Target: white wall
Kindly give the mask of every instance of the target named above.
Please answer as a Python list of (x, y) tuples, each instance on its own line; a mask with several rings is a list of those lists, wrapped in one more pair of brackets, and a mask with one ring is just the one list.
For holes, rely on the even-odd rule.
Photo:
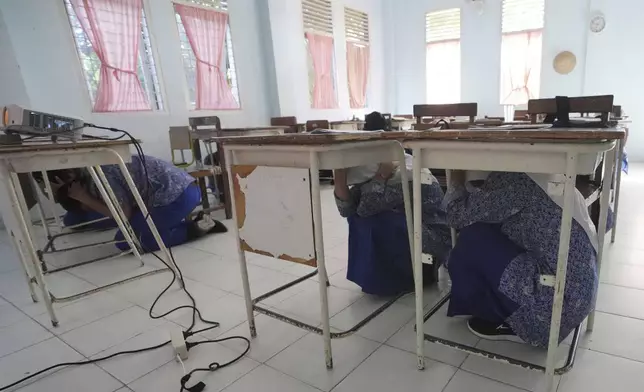
[(0, 12), (0, 79), (2, 82), (0, 85), (0, 107), (9, 104), (14, 104), (29, 105), (29, 99), (18, 62), (16, 60), (14, 49), (10, 39), (9, 34), (2, 12)]
[[(262, 34), (257, 0), (236, 0), (229, 3), (231, 32), (233, 39), (233, 47), (237, 68), (242, 109), (233, 111), (189, 111), (185, 76), (179, 50), (179, 39), (171, 0), (144, 0), (153, 47), (156, 52), (157, 71), (160, 75), (165, 108), (161, 111), (130, 113), (92, 114), (89, 98), (62, 0), (13, 0), (0, 2), (0, 6), (10, 38), (10, 42), (3, 38), (0, 46), (13, 45), (15, 57), (20, 67), (29, 102), (21, 102), (35, 109), (81, 117), (87, 121), (102, 125), (124, 128), (143, 140), (146, 154), (169, 158), (168, 127), (172, 125), (187, 125), (188, 117), (198, 115), (217, 115), (221, 118), (223, 127), (266, 125), (275, 110), (271, 108), (267, 87), (269, 78), (265, 77), (266, 61), (260, 38)], [(15, 103), (22, 99), (19, 79), (3, 73), (0, 76), (4, 91), (7, 81), (13, 81), (10, 91), (0, 97)]]
[[(502, 108), (499, 102), (500, 88), (501, 20), (501, 0), (484, 0), (482, 8), (466, 0), (410, 0), (397, 2), (389, 0), (385, 6), (388, 14), (392, 15), (388, 28), (394, 39), (393, 52), (395, 60), (389, 63), (388, 71), (394, 75), (396, 82), (394, 94), (396, 99), (394, 112), (403, 114), (412, 112), (412, 105), (425, 102), (426, 88), (425, 65), (425, 13), (450, 8), (461, 8), (461, 102), (479, 102), (479, 115), (502, 115)], [(541, 91), (541, 96), (566, 95), (578, 95), (582, 92), (585, 45), (585, 29), (588, 11), (587, 0), (546, 0), (546, 8)], [(562, 50), (572, 50), (578, 57), (578, 68), (567, 76), (560, 76), (553, 71), (551, 66), (553, 57)]]
[(644, 131), (640, 110), (644, 105), (644, 46), (641, 41), (644, 36), (644, 25), (642, 21), (642, 2), (637, 0), (591, 0), (591, 11), (601, 10), (606, 16), (606, 28), (601, 34), (587, 33), (588, 48), (583, 93), (588, 95), (597, 94), (614, 94), (616, 104), (620, 104), (633, 120), (630, 130), (627, 147), (629, 158), (634, 161), (644, 161)]
[[(268, 0), (272, 39), (272, 46), (274, 55), (280, 114), (284, 116), (296, 116), (299, 122), (318, 119), (338, 120), (350, 118), (354, 114), (361, 114), (372, 110), (387, 111), (387, 105), (385, 79), (385, 34), (382, 4), (380, 0), (332, 0), (334, 31), (337, 94), (339, 105), (339, 109), (312, 109), (309, 99), (307, 52), (304, 37), (301, 2), (296, 0)], [(369, 108), (361, 110), (350, 110), (347, 82), (344, 23), (344, 5), (365, 12), (369, 14), (371, 55), (368, 100)]]

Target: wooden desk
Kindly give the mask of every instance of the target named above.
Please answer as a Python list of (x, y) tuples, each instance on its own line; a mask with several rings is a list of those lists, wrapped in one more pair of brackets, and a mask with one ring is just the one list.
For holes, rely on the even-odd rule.
[[(381, 306), (369, 316), (348, 330), (339, 332), (331, 332), (330, 326), (327, 287), (328, 278), (325, 263), (319, 179), (320, 169), (330, 170), (384, 162), (405, 161), (403, 150), (397, 140), (382, 140), (377, 132), (362, 134), (292, 134), (258, 137), (232, 137), (219, 139), (225, 152), (230, 188), (235, 190), (232, 205), (246, 307), (251, 336), (256, 337), (254, 315), (255, 311), (319, 334), (323, 335), (326, 365), (329, 369), (333, 367), (331, 344), (331, 339), (344, 337), (352, 334), (395, 302), (398, 297), (394, 298)], [(245, 255), (245, 250), (317, 267), (317, 271), (254, 299), (251, 294)], [(307, 324), (260, 306), (259, 302), (266, 298), (315, 275), (319, 273), (320, 306), (322, 326)], [(401, 170), (403, 180), (407, 182), (407, 170)]]
[[(605, 154), (604, 178), (609, 180), (604, 182), (604, 191), (601, 196), (599, 228), (598, 275), (601, 265), (603, 246), (609, 201), (612, 174), (614, 167), (617, 142), (625, 137), (622, 129), (576, 129), (520, 130), (493, 129), (475, 130), (454, 130), (409, 133), (402, 144), (413, 151), (413, 219), (409, 216), (412, 211), (406, 211), (409, 220), (414, 220), (413, 235), (409, 233), (414, 252), (415, 272), (422, 269), (421, 255), (422, 245), (420, 172), (422, 167), (465, 170), (507, 171), (554, 174), (565, 174), (564, 200), (557, 270), (555, 276), (543, 276), (541, 283), (555, 288), (547, 362), (545, 367), (518, 361), (512, 358), (479, 350), (459, 343), (424, 334), (424, 322), (446, 303), (449, 297), (445, 297), (425, 315), (423, 305), (423, 289), (422, 274), (415, 273), (417, 348), (419, 369), (424, 367), (424, 339), (472, 353), (481, 354), (513, 364), (545, 371), (547, 391), (553, 391), (555, 373), (560, 374), (568, 370), (573, 364), (569, 361), (563, 368), (555, 369), (566, 273), (572, 217), (572, 210), (576, 174), (585, 167), (578, 164), (581, 157), (590, 155)], [(588, 331), (593, 329), (594, 313), (588, 317)], [(569, 357), (574, 358), (574, 350)]]
[(362, 130), (364, 126), (365, 122), (360, 120), (348, 120), (344, 121), (334, 121), (329, 123), (331, 128), (331, 129), (344, 130)]
[[(45, 281), (34, 242), (33, 230), (17, 175), (19, 173), (28, 173), (52, 170), (86, 167), (118, 226), (136, 257), (142, 262), (136, 243), (130, 233), (129, 223), (118, 203), (113, 202), (116, 198), (102, 170), (101, 165), (118, 165), (141, 213), (147, 217), (147, 224), (165, 256), (168, 265), (172, 265), (171, 257), (163, 242), (124, 162), (131, 160), (130, 148), (131, 140), (106, 141), (87, 140), (74, 143), (70, 142), (31, 142), (20, 145), (0, 145), (0, 209), (5, 225), (15, 247), (25, 273), (32, 298), (36, 303), (37, 299), (33, 284), (39, 288), (53, 326), (57, 327), (58, 323), (52, 304), (52, 296)], [(70, 300), (97, 291), (94, 289), (66, 298)], [(144, 277), (150, 273), (140, 275), (134, 278)]]

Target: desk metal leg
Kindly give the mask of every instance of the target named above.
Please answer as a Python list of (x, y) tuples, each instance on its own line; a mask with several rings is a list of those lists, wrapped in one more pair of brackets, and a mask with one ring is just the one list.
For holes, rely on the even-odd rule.
[(31, 298), (34, 303), (38, 302), (38, 298), (35, 292), (34, 287), (33, 274), (26, 258), (18, 240), (16, 239), (14, 234), (10, 232), (11, 239), (21, 263), (22, 268), (26, 278)]
[[(450, 228), (450, 232), (451, 238), (452, 248), (455, 246), (457, 237), (456, 229), (454, 228)], [(446, 178), (447, 188), (449, 189), (450, 186), (452, 182), (451, 183), (452, 170), (447, 169), (449, 170), (446, 170)]]
[(558, 348), (565, 287), (572, 222), (572, 212), (575, 194), (575, 187), (577, 159), (577, 155), (569, 153), (567, 159), (565, 178), (564, 199), (560, 230), (557, 268), (555, 277), (554, 296), (550, 328), (550, 332), (546, 365), (544, 391), (549, 392), (554, 392), (554, 380), (557, 361), (557, 354)]
[[(404, 170), (406, 160), (405, 155), (404, 149), (401, 145), (398, 151), (400, 172), (403, 186), (403, 193), (405, 212), (408, 237), (410, 249), (410, 255), (414, 248), (413, 241), (413, 224), (412, 211), (411, 198), (409, 186), (409, 181), (408, 174), (407, 170)], [(415, 269), (413, 265), (413, 258), (412, 263), (413, 272), (415, 273)]]
[[(95, 167), (87, 167), (88, 170), (97, 188), (117, 225), (131, 249), (137, 258), (141, 260), (141, 256), (138, 250), (138, 247), (135, 243), (132, 237), (129, 229), (126, 225), (127, 223), (124, 215), (120, 207), (116, 208), (113, 200), (108, 193), (104, 184), (99, 177)], [(112, 193), (110, 187), (110, 192)]]
[(422, 211), (421, 178), (421, 163), (422, 149), (418, 148), (413, 148), (413, 219), (414, 229), (413, 252), (415, 294), (416, 318), (416, 338), (417, 364), (419, 370), (425, 369), (424, 350), (424, 319), (423, 292), (422, 253)]
[(324, 343), (325, 359), (327, 369), (333, 369), (333, 364), (330, 327), (330, 322), (327, 287), (328, 277), (325, 264), (323, 237), (322, 219), (319, 171), (319, 158), (317, 152), (311, 151), (310, 156), (310, 165), (311, 187), (312, 206), (314, 229), (314, 235), (318, 272), (320, 276), (319, 281), (319, 288), (321, 304), (321, 310), (322, 326)]
[(616, 162), (616, 182), (614, 188), (614, 198), (613, 225), (611, 235), (611, 243), (615, 242), (618, 217), (618, 212), (620, 192), (621, 184), (622, 168), (624, 152), (624, 141), (620, 140), (618, 143), (618, 150)]
[[(614, 171), (615, 157), (617, 153), (617, 145), (615, 148), (605, 153), (604, 160), (603, 182), (602, 185), (600, 201), (600, 213), (598, 225), (598, 238), (597, 267), (597, 274), (600, 275), (603, 257), (608, 211), (610, 204), (610, 200), (611, 188)], [(594, 310), (588, 315), (587, 327), (587, 331), (592, 331), (594, 327), (595, 312)]]
[(43, 228), (45, 231), (47, 239), (49, 240), (52, 238), (48, 223), (46, 217), (43, 206), (43, 203), (40, 194), (39, 187), (32, 174), (28, 172), (29, 182), (33, 193), (36, 200), (37, 207), (42, 224)]
[[(242, 283), (247, 315), (251, 337), (255, 338), (257, 335), (253, 309), (253, 301), (250, 289), (248, 271), (245, 253), (241, 246), (241, 240), (239, 232), (239, 228), (236, 204), (236, 199), (232, 196), (229, 200), (232, 211), (234, 232), (237, 240), (238, 256), (240, 264), (240, 268), (242, 279)], [(225, 160), (226, 166), (223, 170), (230, 174), (226, 177), (228, 181), (228, 186), (231, 190), (232, 195), (234, 192), (234, 180), (231, 168), (232, 154), (229, 150), (224, 148), (223, 152), (225, 156)]]
[(145, 218), (147, 224), (159, 247), (165, 258), (167, 265), (171, 268), (178, 278), (179, 287), (184, 287), (184, 283), (179, 274), (173, 260), (158, 231), (148, 211), (147, 207), (138, 191), (136, 186), (124, 162), (118, 153), (114, 152), (114, 154), (118, 157), (120, 170), (128, 185), (138, 207)]
[[(56, 206), (55, 205), (55, 196), (48, 178), (47, 171), (43, 170), (44, 171), (41, 171), (47, 194), (48, 199), (51, 201), (52, 205)], [(60, 218), (56, 212), (52, 210), (54, 218), (54, 219), (59, 229), (62, 230), (64, 227), (60, 220)]]
[(7, 186), (12, 209), (22, 238), (23, 244), (28, 252), (28, 257), (31, 261), (36, 281), (41, 291), (45, 305), (53, 326), (58, 327), (58, 320), (55, 315), (50, 294), (45, 281), (42, 271), (38, 262), (38, 257), (34, 246), (32, 237), (27, 224), (26, 217), (23, 213), (22, 203), (20, 201), (20, 195), (17, 191), (16, 186), (20, 182), (16, 181), (18, 177), (8, 173), (5, 167), (2, 167), (2, 177), (9, 179)]

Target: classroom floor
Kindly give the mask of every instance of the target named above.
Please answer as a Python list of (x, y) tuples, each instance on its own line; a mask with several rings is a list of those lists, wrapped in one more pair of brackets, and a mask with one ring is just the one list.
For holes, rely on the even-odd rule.
[[(205, 376), (206, 391), (240, 392), (257, 390), (281, 392), (320, 391), (348, 392), (353, 391), (499, 392), (536, 391), (542, 378), (540, 374), (427, 343), (425, 372), (416, 370), (413, 297), (408, 294), (352, 337), (332, 341), (335, 367), (331, 372), (325, 369), (321, 337), (262, 315), (256, 316), (258, 335), (243, 361)], [(169, 329), (190, 324), (190, 314), (185, 310), (154, 321), (147, 314), (154, 298), (171, 279), (171, 273), (158, 274), (74, 301), (55, 305), (61, 326), (52, 328), (42, 303), (32, 303), (18, 262), (4, 231), (0, 241), (0, 387), (57, 362), (80, 360), (156, 344), (169, 339)], [(607, 247), (598, 300), (595, 332), (584, 336), (574, 369), (558, 380), (558, 392), (642, 391), (641, 382), (644, 371), (644, 240), (644, 206), (640, 198), (644, 191), (644, 164), (631, 166), (631, 173), (623, 178), (619, 230), (616, 243)], [(205, 317), (221, 322), (220, 328), (205, 333), (196, 340), (248, 334), (234, 236), (230, 233), (215, 236), (175, 249), (174, 254)], [(63, 369), (15, 389), (20, 391), (177, 392), (183, 370), (170, 345), (152, 352), (123, 356), (96, 364)], [(331, 284), (329, 297), (333, 328), (346, 328), (384, 301), (366, 296), (346, 278), (347, 225), (337, 213), (330, 188), (323, 191), (323, 207), (325, 240)], [(131, 256), (100, 262), (47, 276), (53, 295), (62, 296), (85, 290), (145, 271), (159, 268), (159, 262), (147, 257), (143, 268)], [(428, 321), (427, 331), (526, 360), (544, 362), (544, 352), (524, 345), (481, 341), (469, 333), (462, 319), (449, 319), (444, 316)], [(255, 255), (248, 256), (251, 287), (255, 296), (311, 271), (308, 267)], [(312, 323), (319, 323), (318, 284), (311, 280), (266, 301), (268, 306)], [(240, 343), (230, 342), (194, 347), (184, 365), (188, 370), (233, 358), (245, 347)], [(189, 302), (175, 285), (160, 302), (156, 314)], [(86, 252), (77, 252), (50, 262), (59, 265), (90, 255)], [(437, 290), (426, 292), (426, 305), (438, 298)], [(75, 236), (74, 243), (98, 239), (104, 233), (91, 237)], [(91, 250), (92, 256), (112, 249)]]

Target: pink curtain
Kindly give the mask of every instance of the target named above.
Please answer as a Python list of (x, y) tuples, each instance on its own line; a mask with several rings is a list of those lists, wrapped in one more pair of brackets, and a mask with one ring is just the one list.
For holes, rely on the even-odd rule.
[(312, 58), (314, 72), (315, 76), (312, 107), (318, 109), (337, 108), (338, 106), (332, 72), (333, 68), (333, 53), (334, 47), (333, 42), (333, 38), (329, 36), (315, 34), (308, 31), (305, 35), (308, 41), (308, 48)]
[(347, 42), (347, 70), (349, 90), (350, 108), (362, 108), (366, 107), (367, 86), (369, 73), (369, 68), (370, 48), (367, 46), (361, 46)]
[(435, 104), (452, 103), (457, 103), (461, 101), (460, 97), (461, 73), (461, 52), (459, 39), (451, 41), (447, 41), (428, 43), (426, 50), (426, 71), (427, 93), (426, 97), (427, 103)]
[(151, 110), (150, 104), (138, 77), (137, 72), (139, 49), (139, 43), (141, 38), (142, 0), (70, 0), (81, 25), (101, 63), (99, 83), (94, 108), (94, 112), (110, 112)]
[(542, 43), (542, 31), (530, 31), (524, 32), (504, 34), (502, 40), (501, 67), (502, 65), (501, 80), (501, 103), (512, 105), (526, 104), (529, 99), (539, 98)]
[(196, 71), (196, 109), (238, 109), (239, 105), (234, 96), (224, 73), (225, 68), (224, 49), (228, 16), (227, 14), (219, 11), (179, 4), (175, 4), (176, 11), (180, 16), (190, 44), (197, 60)]

